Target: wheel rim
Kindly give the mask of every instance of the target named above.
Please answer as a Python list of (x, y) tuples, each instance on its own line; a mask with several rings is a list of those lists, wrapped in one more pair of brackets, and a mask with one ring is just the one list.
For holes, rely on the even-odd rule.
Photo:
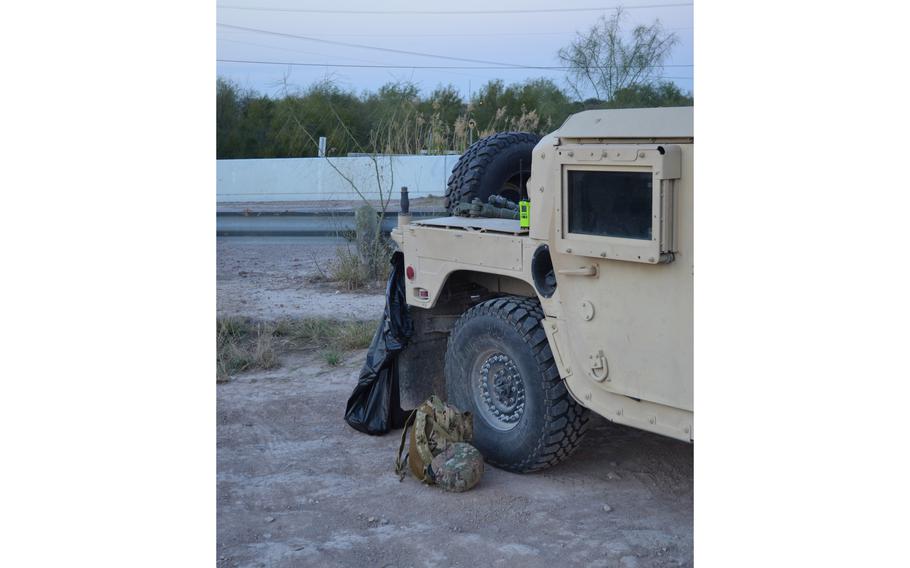
[(493, 427), (502, 430), (510, 430), (518, 424), (525, 410), (525, 391), (523, 380), (516, 364), (508, 355), (500, 352), (493, 352), (480, 357), (474, 373), (473, 390), (476, 405), (484, 419)]

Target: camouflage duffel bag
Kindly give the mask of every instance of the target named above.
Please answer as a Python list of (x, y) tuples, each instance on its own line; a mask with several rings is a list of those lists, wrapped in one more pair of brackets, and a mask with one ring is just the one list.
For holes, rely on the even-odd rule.
[[(479, 451), (469, 443), (473, 436), (473, 420), (470, 412), (461, 412), (455, 407), (444, 402), (434, 395), (413, 411), (405, 424), (396, 462), (396, 471), (402, 480), (405, 475), (405, 461), (415, 477), (428, 484), (435, 484), (448, 491), (459, 492), (469, 490), (478, 483), (483, 473), (483, 459)], [(409, 439), (409, 451), (402, 460), (402, 453), (407, 439)]]

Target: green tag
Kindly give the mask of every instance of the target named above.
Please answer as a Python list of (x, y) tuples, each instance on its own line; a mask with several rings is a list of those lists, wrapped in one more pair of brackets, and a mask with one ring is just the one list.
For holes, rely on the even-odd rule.
[(520, 228), (529, 228), (530, 224), (530, 202), (525, 200), (519, 201), (519, 212)]

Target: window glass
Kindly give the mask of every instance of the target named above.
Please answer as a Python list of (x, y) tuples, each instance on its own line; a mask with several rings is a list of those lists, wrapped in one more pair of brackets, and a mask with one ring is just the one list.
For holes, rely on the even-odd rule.
[(625, 172), (568, 170), (568, 227), (569, 233), (650, 240), (652, 236), (652, 174), (648, 172)]

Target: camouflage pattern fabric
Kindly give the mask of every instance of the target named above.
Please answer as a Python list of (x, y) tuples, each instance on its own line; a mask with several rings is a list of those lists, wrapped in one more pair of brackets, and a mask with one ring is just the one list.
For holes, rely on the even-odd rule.
[(467, 217), (471, 216), (472, 204), (468, 202), (460, 202), (453, 208), (453, 215)]
[[(457, 216), (472, 217), (496, 218), (519, 219), (519, 213), (518, 206), (506, 199), (496, 196), (490, 196), (490, 203), (483, 203), (479, 198), (475, 198), (469, 203), (461, 202), (457, 204), (453, 210), (453, 214)], [(509, 205), (500, 206), (495, 203), (514, 204), (514, 209)]]
[[(457, 444), (468, 446), (479, 456), (479, 452), (467, 443), (473, 438), (473, 419), (470, 412), (461, 412), (455, 407), (444, 402), (435, 395), (419, 406), (411, 415), (405, 425), (396, 462), (396, 471), (403, 480), (406, 461), (414, 477), (426, 483), (431, 484), (435, 483), (436, 479), (432, 465), (435, 459)], [(463, 477), (461, 485), (465, 490), (473, 486), (479, 478), (473, 479), (475, 474), (466, 473)], [(402, 458), (405, 442), (408, 437), (408, 427), (413, 424), (409, 439), (409, 450), (404, 460)], [(468, 454), (463, 448), (458, 455), (466, 458)], [(454, 461), (451, 467), (455, 468), (460, 461)], [(455, 474), (453, 484), (459, 480)], [(474, 464), (471, 459), (464, 463)], [(466, 482), (473, 478), (472, 484)]]
[(454, 492), (461, 492), (469, 490), (479, 482), (484, 470), (483, 458), (478, 450), (468, 443), (453, 443), (442, 452), (434, 457), (431, 463), (431, 469), (436, 485), (447, 491)]
[(490, 195), (488, 198), (488, 203), (496, 207), (500, 208), (504, 208), (513, 210), (518, 211), (519, 207), (518, 203), (512, 201), (504, 197), (497, 195)]

